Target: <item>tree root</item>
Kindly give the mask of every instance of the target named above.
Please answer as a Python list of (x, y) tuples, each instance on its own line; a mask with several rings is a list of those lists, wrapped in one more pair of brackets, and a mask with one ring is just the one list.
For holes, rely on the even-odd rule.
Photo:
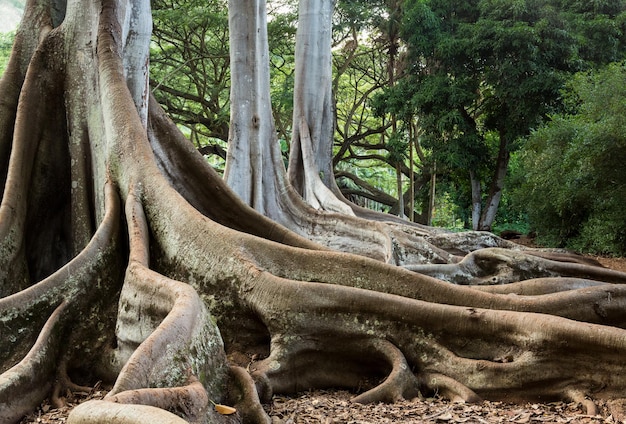
[(16, 365), (0, 375), (0, 423), (12, 423), (16, 422), (29, 412), (36, 408), (50, 392), (59, 354), (58, 346), (62, 335), (63, 315), (68, 312), (66, 303), (62, 303), (55, 310), (42, 329), (36, 342), (27, 355)]
[(196, 380), (186, 386), (169, 388), (148, 388), (125, 391), (112, 396), (105, 397), (106, 401), (123, 404), (146, 405), (166, 410), (174, 413), (191, 423), (202, 423), (208, 411), (209, 399), (206, 391), (201, 383)]
[(271, 423), (271, 419), (262, 407), (259, 397), (259, 391), (254, 381), (249, 373), (243, 368), (236, 366), (231, 366), (230, 373), (233, 378), (230, 385), (230, 397), (241, 417), (243, 423), (250, 423), (267, 424)]
[(445, 375), (438, 373), (424, 372), (419, 375), (420, 384), (447, 399), (454, 402), (477, 403), (482, 401), (481, 397), (477, 395), (474, 391), (458, 381)]
[(608, 284), (600, 281), (577, 278), (553, 277), (547, 278), (538, 278), (526, 280), (519, 282), (500, 285), (478, 286), (469, 286), (473, 289), (488, 293), (517, 295), (522, 296), (537, 296), (599, 286)]
[(564, 277), (589, 279), (615, 283), (626, 283), (626, 272), (621, 272), (594, 265), (572, 262), (569, 255), (563, 255), (561, 260), (556, 260), (560, 256), (552, 256), (548, 259), (536, 254), (500, 248), (486, 248), (468, 253), (459, 263), (414, 265), (404, 266), (409, 270), (434, 277), (438, 279), (464, 285), (487, 285), (508, 284), (535, 278)]
[(378, 354), (383, 356), (388, 362), (392, 369), (388, 377), (380, 384), (376, 387), (355, 397), (352, 401), (363, 404), (381, 402), (393, 403), (405, 399), (411, 399), (419, 394), (419, 384), (418, 380), (412, 372), (403, 353), (390, 342), (381, 340), (376, 340), (371, 343), (372, 347), (378, 350)]
[[(316, 283), (288, 283), (269, 279), (258, 279), (257, 294), (249, 298), (268, 326), (272, 339), (270, 356), (257, 364), (257, 371), (265, 372), (276, 392), (291, 392), (305, 387), (356, 386), (356, 377), (365, 370), (384, 369), (391, 363), (401, 364), (401, 354), (405, 356), (408, 365), (422, 371), (418, 374), (420, 383), (437, 391), (452, 399), (469, 402), (478, 401), (481, 396), (497, 399), (505, 393), (508, 400), (524, 399), (532, 396), (554, 398), (568, 386), (589, 387), (601, 397), (613, 397), (626, 386), (626, 380), (619, 376), (622, 365), (621, 352), (626, 351), (626, 330), (572, 321), (555, 316), (463, 307), (430, 303), (352, 288)], [(400, 352), (396, 353), (389, 347), (378, 347), (378, 352), (386, 352), (386, 357), (372, 349), (372, 340), (393, 337), (393, 343)], [(302, 292), (307, 292), (306, 308), (296, 302)], [(604, 352), (602, 361), (594, 360), (599, 352)], [(359, 304), (359, 313), (354, 315), (353, 304)], [(611, 375), (611, 385), (606, 385), (607, 372)], [(553, 381), (571, 382), (560, 387)]]
[(107, 424), (111, 423), (122, 424), (190, 424), (186, 420), (167, 411), (156, 407), (144, 405), (130, 405), (117, 403), (101, 400), (92, 400), (79, 405), (73, 409), (68, 418), (67, 424)]

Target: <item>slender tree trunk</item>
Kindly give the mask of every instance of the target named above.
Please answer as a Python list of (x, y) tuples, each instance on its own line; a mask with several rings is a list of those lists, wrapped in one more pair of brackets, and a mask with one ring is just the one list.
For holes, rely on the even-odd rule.
[(408, 217), (411, 222), (415, 221), (415, 178), (414, 165), (415, 167), (414, 158), (414, 140), (413, 127), (412, 123), (409, 127), (409, 167), (410, 165), (409, 174), (409, 190), (410, 196), (409, 211), (409, 215)]
[(479, 179), (474, 170), (469, 171), (470, 176), (471, 194), (472, 212), (471, 217), (473, 230), (479, 230), (480, 226), (480, 220), (482, 208), (482, 196), (481, 183)]
[(313, 208), (339, 212), (344, 214), (353, 215), (349, 207), (336, 197), (331, 190), (336, 188), (333, 169), (332, 152), (334, 129), (334, 104), (332, 94), (332, 58), (331, 54), (332, 22), (335, 0), (300, 0), (299, 5), (298, 29), (296, 36), (296, 61), (294, 95), (293, 130), (288, 170), (290, 183)]
[(480, 219), (479, 230), (490, 231), (496, 216), (501, 198), (510, 158), (510, 153), (508, 147), (508, 140), (506, 135), (502, 130), (500, 133), (500, 144), (495, 171), (486, 205), (482, 212)]
[(224, 178), (233, 191), (238, 194), (243, 201), (265, 215), (275, 217), (280, 213), (273, 194), (277, 191), (275, 174), (285, 170), (281, 157), (276, 157), (276, 149), (263, 149), (268, 143), (277, 143), (270, 99), (269, 54), (267, 35), (267, 22), (265, 0), (254, 0), (250, 1), (230, 0), (228, 10), (237, 10), (237, 13), (229, 13), (231, 73), (231, 121), (227, 157)]
[(436, 184), (436, 162), (434, 162), (431, 170), (430, 187), (429, 193), (428, 210), (428, 225), (432, 225), (432, 221), (434, 213), (435, 206)]

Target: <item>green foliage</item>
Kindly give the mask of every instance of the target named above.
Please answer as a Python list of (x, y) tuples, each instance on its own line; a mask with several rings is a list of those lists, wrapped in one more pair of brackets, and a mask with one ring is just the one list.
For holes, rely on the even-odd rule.
[[(596, 67), (625, 56), (626, 3), (622, 0), (614, 1), (574, 2), (562, 0), (407, 0), (404, 4), (404, 13), (400, 33), (408, 47), (407, 76), (374, 100), (377, 114), (393, 113), (400, 117), (418, 116), (423, 132), (422, 142), (440, 166), (438, 170), (447, 174), (456, 181), (455, 186), (469, 185), (468, 170), (472, 169), (481, 179), (483, 187), (488, 187), (498, 155), (497, 147), (501, 142), (509, 155), (519, 148), (527, 135), (553, 115), (573, 106), (561, 93), (565, 83), (575, 72)], [(523, 221), (525, 217), (521, 216), (512, 221)], [(459, 190), (469, 196), (470, 190)]]
[(15, 36), (15, 32), (11, 32), (7, 33), (0, 33), (0, 76), (3, 74), (5, 69), (8, 64), (11, 52), (13, 41)]
[(549, 124), (533, 133), (523, 152), (523, 164), (526, 180), (516, 194), (517, 201), (526, 205), (531, 225), (536, 231), (541, 242), (551, 245), (572, 248), (580, 250), (621, 255), (626, 254), (626, 171), (626, 136), (623, 129), (626, 124), (626, 64), (610, 64), (600, 71), (577, 74), (568, 85), (568, 97), (577, 99), (577, 113), (556, 115)]
[(407, 156), (408, 142), (403, 133), (396, 132), (391, 135), (387, 141), (386, 145), (388, 152), (387, 156), (390, 163), (394, 164), (403, 163)]
[(151, 53), (151, 83), (155, 96), (174, 120), (194, 142), (199, 147), (216, 144), (224, 146), (228, 137), (229, 107), (229, 85), (230, 81), (229, 60), (227, 4), (225, 0), (157, 0), (152, 3), (154, 26)]

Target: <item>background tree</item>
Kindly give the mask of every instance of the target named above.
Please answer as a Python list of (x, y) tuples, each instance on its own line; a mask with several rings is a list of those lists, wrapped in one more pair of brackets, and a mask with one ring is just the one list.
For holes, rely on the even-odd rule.
[(519, 203), (524, 204), (532, 227), (537, 233), (540, 242), (581, 250), (622, 255), (626, 254), (626, 223), (624, 215), (626, 187), (626, 174), (622, 165), (625, 159), (626, 141), (623, 137), (626, 71), (623, 63), (616, 63), (600, 70), (576, 75), (569, 83), (566, 94), (567, 102), (570, 106), (568, 113), (553, 116), (549, 124), (533, 133), (522, 151), (522, 166), (518, 172), (523, 175), (524, 183), (517, 193)]
[(218, 0), (209, 2), (192, 0), (158, 0), (153, 5), (155, 21), (151, 57), (152, 66), (154, 70), (151, 75), (151, 85), (157, 99), (167, 112), (185, 131), (187, 135), (204, 154), (215, 153), (225, 161), (225, 149), (228, 138), (229, 107), (228, 94), (230, 83), (227, 1)]
[(3, 73), (8, 63), (10, 56), (11, 49), (13, 42), (14, 37), (14, 33), (8, 32), (10, 33), (4, 33), (0, 34), (0, 76)]
[[(362, 387), (363, 380), (380, 382), (355, 398), (361, 402), (393, 401), (422, 391), (473, 402), (481, 396), (511, 400), (559, 397), (581, 402), (589, 414), (596, 410), (588, 395), (609, 399), (622, 397), (626, 386), (622, 361), (626, 352), (625, 309), (624, 273), (603, 269), (574, 256), (539, 250), (480, 249), (465, 255), (457, 251), (446, 264), (427, 264), (419, 274), (378, 260), (332, 251), (301, 237), (248, 207), (230, 190), (147, 91), (151, 16), (148, 1), (53, 2), (30, 0), (18, 32), (8, 67), (0, 80), (0, 170), (4, 180), (0, 210), (0, 420), (14, 424), (49, 395), (57, 403), (63, 390), (102, 379), (110, 390), (105, 400), (86, 402), (72, 411), (69, 424), (163, 422), (271, 422), (260, 403), (275, 394), (320, 387)], [(232, 39), (235, 48), (257, 40), (265, 3), (235, 0), (229, 3), (229, 17), (250, 36)], [(431, 232), (423, 235), (457, 248), (478, 236)], [(237, 416), (222, 418), (210, 403), (226, 402), (237, 407)], [(450, 284), (425, 272), (467, 284), (504, 283), (487, 289)], [(261, 119), (246, 122), (253, 128)]]
[[(503, 2), (475, 1), (460, 5), (455, 2), (434, 2), (426, 0), (413, 0), (405, 3), (404, 37), (411, 53), (411, 77), (402, 81), (407, 86), (390, 91), (387, 97), (412, 98), (411, 102), (398, 102), (398, 106), (409, 107), (421, 116), (426, 135), (425, 142), (433, 151), (441, 165), (467, 170), (467, 179), (472, 193), (473, 227), (479, 229), (491, 229), (500, 199), (511, 151), (517, 148), (519, 140), (543, 122), (547, 115), (561, 107), (559, 91), (570, 73), (580, 69), (587, 61), (604, 60), (624, 50), (619, 29), (625, 4), (601, 4), (594, 8), (546, 1)], [(610, 47), (606, 57), (587, 56), (585, 48), (592, 45), (601, 50), (599, 43)], [(605, 30), (592, 37), (587, 25), (590, 19)], [(481, 190), (488, 186), (488, 194), (485, 198)], [(394, 102), (388, 101), (392, 110)]]

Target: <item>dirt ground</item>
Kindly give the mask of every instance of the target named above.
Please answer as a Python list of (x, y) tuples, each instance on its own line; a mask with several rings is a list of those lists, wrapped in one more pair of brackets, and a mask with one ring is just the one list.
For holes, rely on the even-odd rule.
[[(621, 405), (615, 408), (605, 402), (598, 402), (600, 414), (592, 416), (586, 414), (578, 404), (561, 402), (514, 404), (486, 401), (475, 404), (452, 403), (438, 398), (417, 398), (392, 404), (380, 404), (363, 405), (352, 403), (351, 399), (354, 395), (346, 391), (311, 391), (294, 397), (274, 396), (272, 404), (264, 406), (272, 419), (272, 424), (372, 424), (395, 423), (426, 423), (455, 424), (459, 423), (476, 424), (507, 423), (525, 424), (536, 423), (607, 424), (622, 424), (626, 422)], [(48, 402), (44, 402), (38, 411), (23, 419), (21, 424), (31, 423), (54, 424), (65, 423), (72, 407), (88, 399), (101, 399), (107, 392), (97, 387), (89, 393), (83, 392), (68, 394), (68, 406), (58, 409), (52, 408)]]
[[(625, 403), (619, 402), (612, 403), (598, 402), (599, 415), (588, 416), (578, 404), (561, 402), (514, 404), (486, 401), (476, 404), (453, 403), (437, 398), (417, 398), (392, 404), (359, 405), (351, 402), (353, 394), (345, 391), (330, 391), (312, 391), (291, 397), (283, 396), (274, 396), (272, 404), (264, 406), (272, 419), (272, 424), (339, 424), (426, 423), (455, 424), (460, 423), (474, 424), (507, 423), (525, 424), (529, 423), (616, 424), (626, 424)], [(79, 403), (89, 399), (102, 399), (106, 394), (106, 389), (97, 385), (89, 391), (66, 393), (67, 406), (58, 409), (53, 408), (47, 400), (32, 414), (24, 418), (20, 424), (40, 423), (45, 424), (57, 424), (66, 422), (70, 410)], [(626, 258), (595, 258), (606, 267), (626, 272)]]

